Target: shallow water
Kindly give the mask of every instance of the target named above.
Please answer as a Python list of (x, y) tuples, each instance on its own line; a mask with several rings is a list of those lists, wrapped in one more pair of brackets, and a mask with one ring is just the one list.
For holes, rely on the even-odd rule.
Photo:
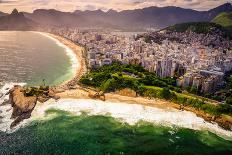
[(18, 82), (22, 83), (26, 83), (30, 85), (42, 85), (44, 78), (47, 85), (56, 85), (61, 83), (67, 80), (73, 76), (72, 67), (72, 62), (67, 54), (65, 46), (60, 46), (56, 41), (38, 33), (30, 32), (21, 32), (19, 31), (15, 32), (1, 31), (0, 34), (0, 85), (11, 82), (17, 83)]

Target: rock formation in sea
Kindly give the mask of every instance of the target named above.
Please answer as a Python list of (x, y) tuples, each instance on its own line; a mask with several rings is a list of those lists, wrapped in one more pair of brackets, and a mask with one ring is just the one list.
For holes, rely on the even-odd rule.
[(34, 96), (26, 97), (24, 94), (24, 92), (23, 87), (19, 86), (14, 86), (14, 87), (11, 91), (10, 89), (9, 102), (13, 108), (13, 110), (11, 118), (16, 119), (12, 122), (11, 127), (13, 127), (15, 126), (24, 119), (30, 118), (31, 114), (31, 113), (36, 105), (38, 99), (39, 98)]
[[(57, 100), (60, 98), (56, 95), (57, 91), (55, 88), (43, 87), (24, 87), (19, 85), (15, 85), (13, 86), (4, 88), (4, 93), (0, 92), (0, 113), (3, 120), (4, 118), (3, 124), (0, 124), (0, 130), (8, 130), (13, 129), (21, 122), (26, 119), (30, 118), (33, 111), (37, 103), (38, 102), (43, 103), (47, 101), (52, 98), (55, 100)], [(3, 110), (4, 112), (2, 114), (1, 109), (5, 109)]]

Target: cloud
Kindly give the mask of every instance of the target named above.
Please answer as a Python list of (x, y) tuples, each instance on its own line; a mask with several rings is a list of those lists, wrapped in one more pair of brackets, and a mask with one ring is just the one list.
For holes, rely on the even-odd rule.
[(207, 10), (215, 7), (227, 2), (229, 0), (0, 0), (0, 11), (2, 11), (9, 12), (15, 8), (19, 9), (20, 11), (24, 11), (31, 12), (36, 9), (42, 8), (45, 9), (57, 9), (63, 11), (68, 11), (66, 12), (77, 10), (75, 9), (84, 10), (90, 10), (101, 9), (106, 10), (110, 9), (121, 10), (134, 9), (147, 7), (152, 6), (157, 6), (161, 7), (168, 6), (175, 6), (194, 9), (199, 10)]

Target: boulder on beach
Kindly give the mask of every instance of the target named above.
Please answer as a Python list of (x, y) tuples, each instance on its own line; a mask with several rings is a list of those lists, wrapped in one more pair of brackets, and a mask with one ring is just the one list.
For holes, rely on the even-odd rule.
[(105, 101), (105, 96), (104, 92), (89, 92), (88, 97), (94, 99), (99, 99), (100, 100)]
[(133, 97), (137, 97), (137, 93), (133, 90), (128, 88), (124, 88), (126, 89), (123, 89), (115, 92), (118, 94), (124, 96)]

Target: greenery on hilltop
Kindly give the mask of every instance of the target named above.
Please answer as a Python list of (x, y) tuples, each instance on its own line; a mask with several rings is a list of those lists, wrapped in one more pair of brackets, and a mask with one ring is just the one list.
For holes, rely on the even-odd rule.
[(83, 84), (99, 88), (100, 89), (105, 92), (109, 92), (114, 91), (125, 88), (130, 88), (136, 91), (140, 89), (142, 85), (143, 86), (150, 86), (165, 87), (171, 90), (179, 92), (181, 91), (180, 89), (176, 87), (176, 80), (177, 79), (168, 77), (169, 78), (160, 78), (154, 73), (150, 72), (146, 70), (142, 67), (137, 65), (132, 65), (122, 64), (118, 62), (114, 62), (112, 65), (108, 65), (101, 67), (98, 69), (92, 69), (90, 73), (82, 78), (80, 81)]
[(211, 21), (213, 22), (222, 26), (223, 26), (226, 31), (230, 36), (232, 39), (232, 11), (228, 12), (225, 12), (220, 14)]
[(214, 23), (206, 22), (190, 22), (188, 23), (183, 23), (174, 25), (167, 28), (165, 29), (168, 30), (178, 32), (184, 32), (189, 31), (189, 32), (191, 31), (197, 33), (201, 33), (205, 34), (213, 32), (211, 31), (216, 29), (218, 30), (222, 30), (222, 26), (219, 25)]
[(83, 85), (94, 87), (99, 89), (105, 92), (112, 92), (126, 88), (129, 88), (135, 91), (138, 95), (147, 97), (152, 98), (157, 98), (169, 100), (178, 104), (189, 106), (193, 107), (197, 109), (202, 110), (208, 113), (215, 115), (225, 114), (232, 115), (232, 106), (227, 104), (223, 105), (221, 104), (217, 106), (210, 104), (208, 104), (205, 98), (199, 97), (192, 95), (183, 94), (181, 89), (176, 86), (176, 79), (168, 77), (164, 78), (157, 77), (155, 73), (150, 72), (146, 70), (140, 66), (123, 64), (116, 62), (111, 65), (101, 67), (98, 69), (94, 69), (90, 71), (90, 73), (83, 77), (80, 81)]
[(48, 95), (49, 90), (49, 86), (41, 86), (39, 87), (27, 87), (24, 91), (24, 95), (27, 97), (36, 96), (36, 97), (44, 95)]
[(220, 25), (224, 27), (231, 27), (232, 25), (232, 11), (228, 12), (224, 12), (215, 17), (212, 21), (213, 22)]
[(227, 37), (232, 38), (232, 34), (230, 34), (230, 31), (226, 28), (219, 24), (211, 22), (191, 22), (187, 23), (183, 23), (174, 25), (167, 28), (164, 30), (179, 32), (194, 32), (200, 34), (217, 34), (222, 33), (220, 34), (224, 37)]

